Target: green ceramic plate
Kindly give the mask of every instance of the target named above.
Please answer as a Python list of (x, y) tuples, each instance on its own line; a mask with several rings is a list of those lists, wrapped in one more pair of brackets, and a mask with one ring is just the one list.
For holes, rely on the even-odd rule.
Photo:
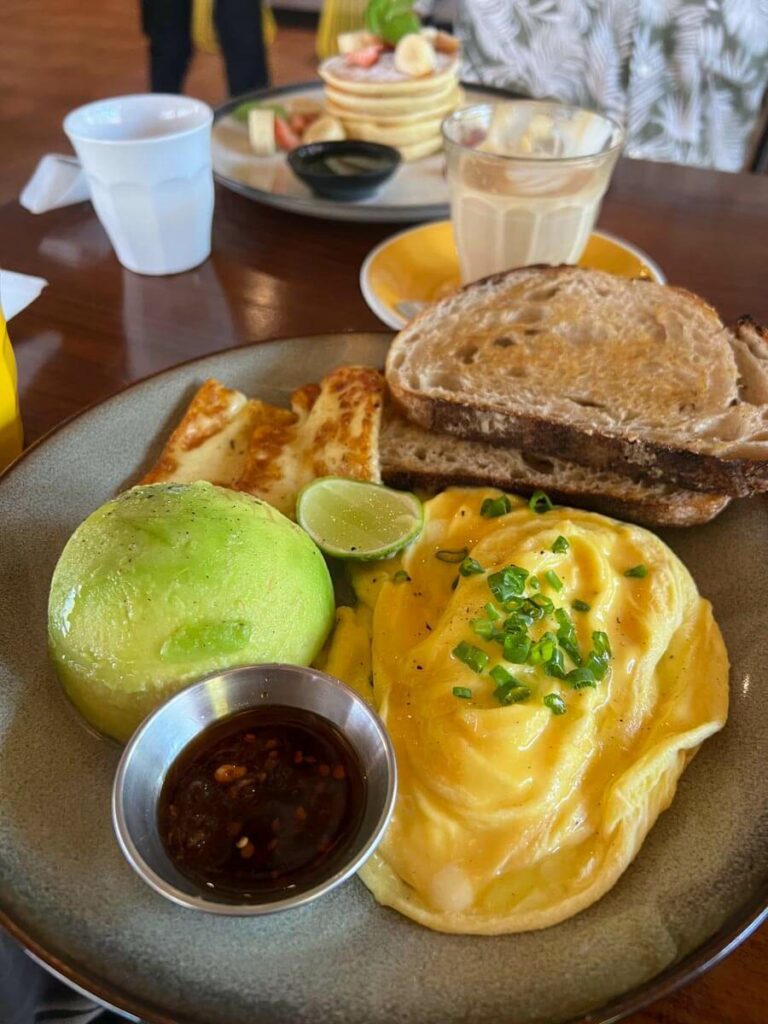
[(46, 602), (50, 575), (67, 536), (86, 515), (147, 468), (198, 383), (211, 375), (269, 401), (284, 401), (290, 390), (345, 362), (381, 364), (388, 341), (380, 335), (348, 335), (286, 341), (238, 349), (187, 364), (141, 383), (74, 419), (30, 450), (0, 481), (0, 921), (47, 962), (91, 992), (152, 1022), (195, 1024), (318, 1024), (425, 1024), (562, 1022), (590, 1012), (590, 1022), (611, 1021), (662, 994), (717, 959), (757, 924), (768, 903), (768, 673), (765, 660), (765, 609), (768, 605), (768, 510), (764, 499), (736, 503), (709, 527), (664, 533), (714, 604), (732, 659), (732, 712), (725, 730), (707, 742), (683, 777), (676, 800), (651, 833), (636, 861), (608, 895), (584, 913), (547, 931), (492, 939), (434, 934), (377, 905), (357, 879), (309, 907), (267, 919), (214, 918), (177, 907), (147, 889), (121, 857), (110, 827), (110, 788), (120, 750), (88, 732), (65, 701), (47, 660), (45, 646)]

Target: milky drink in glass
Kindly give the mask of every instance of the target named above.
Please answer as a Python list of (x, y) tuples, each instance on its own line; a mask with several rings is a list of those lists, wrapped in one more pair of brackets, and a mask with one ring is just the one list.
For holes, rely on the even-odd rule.
[(590, 236), (621, 145), (622, 131), (612, 120), (587, 110), (538, 101), (511, 101), (494, 104), (484, 104), (457, 111), (443, 123), (451, 198), (451, 219), (464, 283), (508, 269), (533, 264), (577, 263)]

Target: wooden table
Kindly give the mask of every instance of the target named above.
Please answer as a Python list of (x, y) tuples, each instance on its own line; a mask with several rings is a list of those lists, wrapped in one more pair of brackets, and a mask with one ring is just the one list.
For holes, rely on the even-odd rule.
[[(21, 404), (28, 443), (70, 415), (142, 377), (186, 359), (239, 344), (301, 334), (383, 329), (364, 303), (357, 284), (360, 264), (370, 248), (396, 228), (379, 225), (340, 224), (289, 215), (258, 206), (220, 189), (217, 196), (212, 259), (197, 270), (170, 278), (142, 278), (120, 268), (88, 203), (34, 217), (14, 203), (0, 208), (0, 266), (45, 277), (50, 283), (41, 298), (12, 322), (10, 332), (18, 360)], [(647, 250), (663, 266), (671, 283), (688, 287), (710, 300), (726, 319), (747, 312), (768, 324), (768, 177), (723, 174), (624, 160), (618, 167), (599, 224)], [(765, 1024), (768, 1001), (768, 930), (763, 928), (721, 965), (683, 989), (630, 1018), (631, 1024)]]

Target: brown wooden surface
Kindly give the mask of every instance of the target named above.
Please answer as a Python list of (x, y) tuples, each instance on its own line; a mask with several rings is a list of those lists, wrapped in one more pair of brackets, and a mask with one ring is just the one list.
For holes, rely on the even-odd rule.
[[(10, 323), (10, 331), (19, 364), (21, 404), (29, 442), (66, 417), (139, 378), (180, 361), (233, 345), (290, 335), (382, 328), (361, 297), (357, 281), (361, 259), (394, 227), (330, 223), (272, 211), (220, 190), (217, 195), (213, 258), (199, 269), (173, 278), (142, 278), (120, 268), (88, 203), (33, 218), (13, 202), (0, 209), (0, 266), (46, 277), (51, 282), (39, 300)], [(686, 286), (708, 298), (728, 319), (747, 312), (768, 323), (768, 177), (734, 176), (626, 161), (620, 164), (599, 224), (645, 248), (666, 270), (671, 283)], [(762, 929), (732, 956), (701, 979), (630, 1018), (632, 1024), (763, 1024), (768, 1018), (768, 930)]]
[[(2, 142), (0, 165), (0, 203), (16, 197), (43, 153), (71, 151), (60, 126), (67, 111), (93, 99), (147, 90), (147, 43), (141, 32), (139, 0), (1, 0), (2, 28), (0, 35), (0, 138)], [(315, 77), (317, 61), (314, 52), (314, 34), (310, 29), (281, 27), (268, 56), (274, 85)], [(187, 92), (214, 105), (227, 98), (221, 57), (199, 51), (193, 58), (185, 86)]]

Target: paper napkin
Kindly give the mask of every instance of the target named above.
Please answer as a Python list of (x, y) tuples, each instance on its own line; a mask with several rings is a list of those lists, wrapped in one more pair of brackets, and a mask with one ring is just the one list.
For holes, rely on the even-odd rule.
[(58, 154), (48, 154), (40, 160), (32, 176), (22, 191), (19, 200), (22, 206), (32, 213), (38, 214), (57, 208), (88, 200), (90, 196), (88, 185), (79, 163), (75, 157)]

